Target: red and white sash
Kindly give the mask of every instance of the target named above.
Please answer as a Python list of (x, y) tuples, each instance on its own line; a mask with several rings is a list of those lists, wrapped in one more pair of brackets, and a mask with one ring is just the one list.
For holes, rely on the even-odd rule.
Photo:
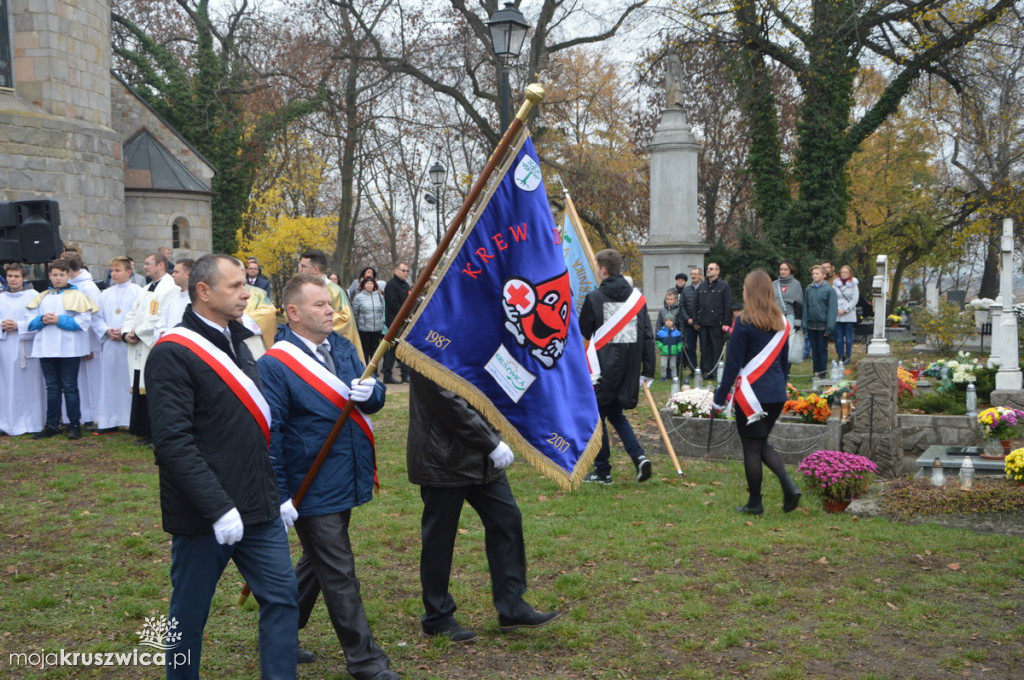
[(230, 356), (200, 334), (181, 326), (175, 327), (163, 334), (156, 344), (172, 342), (186, 347), (205, 363), (221, 378), (252, 416), (263, 432), (269, 447), (271, 419), (270, 407), (257, 386), (235, 363)]
[(610, 341), (642, 310), (646, 308), (646, 300), (639, 290), (634, 288), (630, 295), (612, 316), (608, 319), (597, 329), (590, 340), (586, 353), (587, 360), (592, 382), (596, 384), (600, 377), (601, 371), (597, 352)]
[(737, 381), (737, 388), (735, 394), (735, 400), (745, 415), (748, 423), (755, 422), (766, 415), (752, 388), (752, 384), (758, 380), (778, 356), (788, 336), (791, 329), (788, 319), (783, 315), (785, 328), (777, 332), (759, 353), (748, 362), (740, 371)]
[[(300, 379), (340, 410), (347, 404), (349, 395), (349, 387), (321, 363), (293, 343), (286, 340), (280, 340), (265, 354), (276, 359), (298, 375)], [(364, 434), (375, 451), (375, 442), (370, 419), (356, 407), (351, 413), (350, 417)]]

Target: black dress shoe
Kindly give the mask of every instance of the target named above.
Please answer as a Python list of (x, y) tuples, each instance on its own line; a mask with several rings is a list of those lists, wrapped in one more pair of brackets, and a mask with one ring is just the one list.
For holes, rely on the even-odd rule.
[(67, 438), (70, 440), (76, 440), (81, 438), (82, 434), (80, 425), (69, 425), (67, 429)]
[(559, 611), (543, 612), (535, 611), (525, 616), (513, 619), (499, 615), (499, 628), (501, 632), (510, 632), (525, 628), (536, 628), (544, 626), (557, 619), (563, 614)]
[(32, 437), (35, 441), (36, 440), (47, 438), (55, 436), (59, 433), (59, 428), (49, 425), (45, 425), (42, 430), (33, 434)]
[(464, 628), (459, 623), (455, 623), (447, 628), (431, 628), (424, 625), (422, 629), (425, 637), (444, 637), (453, 642), (460, 643), (466, 643), (474, 640), (479, 636), (474, 631)]
[(316, 653), (306, 649), (299, 647), (297, 651), (297, 658), (296, 656), (297, 663), (303, 664), (304, 663), (309, 663), (313, 662), (316, 658)]
[(376, 674), (372, 676), (369, 680), (400, 680), (401, 676), (396, 672), (389, 669), (385, 669)]

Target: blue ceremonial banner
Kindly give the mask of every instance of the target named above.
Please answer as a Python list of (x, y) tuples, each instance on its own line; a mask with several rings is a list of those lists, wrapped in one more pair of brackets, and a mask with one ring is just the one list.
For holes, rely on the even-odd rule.
[(564, 259), (570, 275), (570, 288), (577, 318), (581, 310), (586, 295), (598, 286), (596, 277), (590, 257), (584, 248), (582, 239), (586, 237), (578, 233), (569, 215), (567, 207), (564, 219), (562, 235)]
[(575, 488), (586, 473), (600, 444), (599, 417), (576, 315), (571, 303), (570, 283), (559, 231), (552, 218), (537, 156), (529, 136), (525, 134), (506, 162), (496, 171), (491, 194), (483, 197), (461, 238), (453, 242), (437, 272), (437, 283), (411, 319), (398, 348), (398, 357), (409, 366), (466, 399), (500, 431), (504, 440), (541, 472), (567, 489)]

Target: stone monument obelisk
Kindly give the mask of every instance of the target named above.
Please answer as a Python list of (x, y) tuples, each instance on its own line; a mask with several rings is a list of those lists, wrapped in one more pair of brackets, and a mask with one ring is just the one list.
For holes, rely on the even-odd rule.
[(650, 222), (648, 243), (638, 248), (643, 257), (643, 286), (649, 309), (656, 312), (661, 306), (664, 292), (675, 285), (675, 273), (684, 272), (689, 276), (690, 267), (702, 267), (709, 246), (701, 241), (697, 213), (697, 159), (699, 146), (689, 126), (683, 106), (682, 66), (679, 56), (674, 54), (664, 58), (666, 89), (665, 108), (650, 145)]

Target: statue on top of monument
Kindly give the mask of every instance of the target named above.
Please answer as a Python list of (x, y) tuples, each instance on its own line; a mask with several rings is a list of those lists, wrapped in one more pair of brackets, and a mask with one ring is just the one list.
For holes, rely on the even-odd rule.
[(666, 109), (677, 108), (684, 108), (683, 80), (681, 60), (678, 54), (672, 53), (663, 58), (665, 66)]

